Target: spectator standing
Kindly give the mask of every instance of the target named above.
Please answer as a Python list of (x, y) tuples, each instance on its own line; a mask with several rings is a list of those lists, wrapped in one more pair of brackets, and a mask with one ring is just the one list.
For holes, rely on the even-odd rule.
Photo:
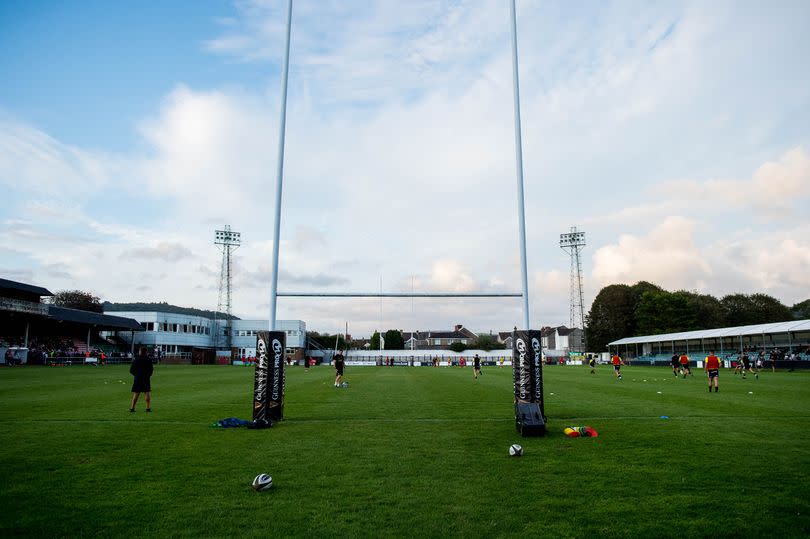
[(148, 356), (145, 348), (141, 348), (138, 357), (133, 360), (130, 369), (130, 373), (134, 376), (134, 380), (132, 388), (132, 397), (130, 409), (131, 413), (135, 412), (135, 407), (141, 393), (145, 393), (146, 405), (146, 412), (151, 412), (151, 376), (153, 373), (153, 365), (151, 360)]

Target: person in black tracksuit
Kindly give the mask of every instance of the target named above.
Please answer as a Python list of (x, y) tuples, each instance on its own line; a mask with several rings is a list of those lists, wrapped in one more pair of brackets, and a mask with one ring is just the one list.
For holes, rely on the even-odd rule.
[(334, 384), (335, 387), (340, 387), (340, 386), (344, 372), (345, 358), (342, 350), (338, 350), (337, 354), (333, 356), (333, 361), (336, 372), (336, 376)]
[(130, 369), (130, 373), (134, 376), (134, 380), (132, 388), (132, 397), (130, 409), (131, 413), (135, 411), (136, 404), (141, 393), (145, 393), (146, 405), (146, 411), (151, 413), (151, 376), (153, 373), (153, 365), (144, 348), (140, 348), (138, 357), (133, 360)]

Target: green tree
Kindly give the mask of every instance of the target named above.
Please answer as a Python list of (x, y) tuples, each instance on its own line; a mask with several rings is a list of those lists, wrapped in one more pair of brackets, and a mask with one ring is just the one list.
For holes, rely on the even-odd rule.
[(67, 290), (57, 292), (52, 298), (51, 303), (56, 306), (94, 312), (99, 313), (103, 313), (103, 307), (101, 303), (100, 298), (88, 292), (77, 290)]
[(498, 342), (496, 336), (487, 334), (481, 334), (472, 344), (472, 348), (487, 351), (503, 348), (503, 344)]
[(747, 295), (738, 293), (739, 294), (730, 294), (723, 297), (720, 301), (724, 316), (724, 325), (729, 326), (737, 326), (753, 324), (751, 313), (753, 312), (752, 303), (750, 299)]
[(634, 294), (630, 286), (622, 284), (614, 284), (602, 288), (594, 300), (590, 310), (586, 317), (586, 325), (585, 332), (589, 350), (594, 351), (601, 351), (606, 349), (609, 342), (635, 334), (635, 320), (634, 315), (635, 305), (633, 300)]
[(384, 338), (384, 350), (400, 350), (404, 349), (404, 339), (402, 333), (398, 330), (390, 329), (386, 331)]
[(724, 327), (724, 314), (722, 306), (719, 300), (711, 295), (683, 291), (688, 300), (690, 308), (694, 313), (695, 317), (695, 329), (710, 329)]
[(794, 304), (791, 308), (793, 315), (796, 319), (810, 319), (810, 298), (801, 302)]
[(370, 345), (369, 349), (372, 350), (379, 350), (380, 348), (380, 335), (378, 331), (375, 331), (370, 340)]
[(666, 333), (696, 329), (696, 317), (689, 300), (689, 293), (685, 292), (672, 293), (662, 290), (649, 290), (644, 292), (635, 310), (636, 328), (636, 334), (641, 335)]
[(630, 287), (630, 294), (633, 305), (638, 306), (644, 294), (648, 292), (665, 292), (665, 290), (655, 284), (645, 281), (640, 281)]
[(449, 345), (449, 349), (455, 352), (462, 352), (466, 350), (467, 349), (466, 345), (459, 341), (455, 341), (457, 342), (454, 342)]
[(794, 320), (791, 310), (777, 299), (771, 296), (761, 293), (757, 293), (750, 296), (753, 307), (755, 320), (757, 319), (756, 323), (768, 323)]
[(765, 294), (758, 293), (753, 295), (737, 294), (728, 295), (720, 300), (725, 316), (725, 325), (732, 326), (759, 324), (794, 320), (791, 310), (777, 299)]

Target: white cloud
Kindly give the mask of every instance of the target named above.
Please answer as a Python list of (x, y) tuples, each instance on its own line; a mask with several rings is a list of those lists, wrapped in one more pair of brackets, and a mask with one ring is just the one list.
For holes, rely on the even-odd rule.
[(798, 147), (786, 151), (777, 161), (770, 161), (758, 167), (749, 180), (681, 180), (662, 183), (653, 190), (653, 194), (680, 201), (696, 202), (705, 208), (713, 207), (722, 210), (730, 207), (766, 213), (770, 216), (799, 217), (806, 213), (806, 207), (800, 204), (810, 195), (810, 156), (804, 148)]
[(604, 246), (597, 250), (593, 258), (593, 278), (602, 286), (615, 283), (632, 283), (642, 280), (647, 280), (669, 289), (693, 289), (697, 283), (704, 282), (712, 276), (712, 268), (696, 245), (693, 237), (697, 223), (681, 217), (668, 217), (643, 237), (626, 234), (621, 236), (617, 244)]
[(65, 144), (32, 127), (11, 119), (0, 116), (0, 184), (8, 189), (23, 186), (30, 192), (40, 195), (55, 195), (64, 193), (67, 188), (77, 196), (85, 195), (102, 187), (111, 180), (109, 170), (114, 164), (114, 160), (105, 155), (88, 151)]
[(188, 247), (180, 243), (158, 242), (156, 245), (147, 247), (140, 247), (127, 250), (120, 254), (120, 259), (124, 260), (141, 259), (148, 259), (172, 263), (176, 262), (185, 258), (190, 258), (192, 254)]

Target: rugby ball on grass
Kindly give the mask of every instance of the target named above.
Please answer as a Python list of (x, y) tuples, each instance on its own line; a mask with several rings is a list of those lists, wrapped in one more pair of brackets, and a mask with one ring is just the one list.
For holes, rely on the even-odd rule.
[(272, 487), (273, 482), (272, 477), (266, 474), (258, 474), (254, 479), (252, 483), (253, 489), (257, 491), (265, 491)]
[(523, 448), (519, 445), (518, 444), (514, 444), (510, 446), (509, 451), (509, 455), (513, 457), (517, 457), (522, 456), (523, 452)]

